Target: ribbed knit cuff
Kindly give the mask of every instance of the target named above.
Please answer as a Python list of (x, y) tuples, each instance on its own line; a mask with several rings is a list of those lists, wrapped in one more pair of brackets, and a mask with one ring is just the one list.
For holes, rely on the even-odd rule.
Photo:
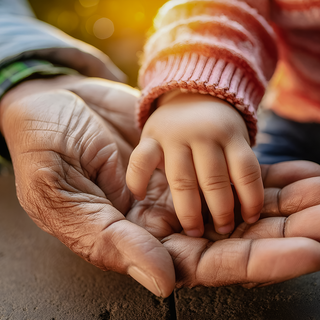
[(179, 89), (184, 92), (189, 92), (205, 94), (209, 94), (227, 101), (236, 107), (243, 117), (246, 123), (250, 137), (251, 145), (255, 145), (255, 138), (257, 131), (257, 125), (256, 110), (264, 94), (265, 88), (247, 71), (231, 62), (212, 57), (207, 57), (194, 53), (186, 53), (182, 55), (170, 55), (167, 60), (159, 61), (151, 68), (147, 69), (144, 74), (140, 77), (142, 86), (144, 87), (137, 109), (137, 120), (140, 127), (142, 128), (150, 115), (156, 107), (156, 99), (165, 93), (172, 90)]

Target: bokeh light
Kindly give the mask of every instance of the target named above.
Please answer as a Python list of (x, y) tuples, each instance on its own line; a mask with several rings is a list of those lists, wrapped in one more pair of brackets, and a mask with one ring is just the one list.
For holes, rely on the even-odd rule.
[(140, 22), (144, 21), (145, 17), (145, 14), (142, 12), (136, 12), (134, 18), (135, 16), (135, 20), (136, 22)]
[(111, 37), (114, 32), (114, 25), (112, 21), (110, 19), (106, 18), (101, 18), (97, 20), (96, 20), (93, 26), (93, 34), (99, 39), (106, 39), (110, 37)]
[(98, 48), (107, 54), (118, 66), (123, 71), (128, 75), (128, 83), (133, 86), (137, 86), (137, 76), (139, 68), (139, 59), (141, 60), (143, 48), (148, 30), (152, 27), (153, 19), (159, 9), (167, 0), (52, 0), (48, 1), (38, 0), (29, 0), (38, 18), (55, 26), (72, 36), (88, 43)]

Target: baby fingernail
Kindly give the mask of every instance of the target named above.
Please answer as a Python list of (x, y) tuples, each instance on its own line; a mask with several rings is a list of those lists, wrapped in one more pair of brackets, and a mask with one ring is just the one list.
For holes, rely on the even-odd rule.
[(246, 220), (246, 221), (248, 224), (252, 224), (258, 221), (260, 217), (260, 214), (258, 214), (254, 216)]
[(199, 229), (193, 229), (191, 230), (185, 231), (185, 233), (187, 236), (194, 237), (202, 237), (203, 233), (204, 232)]
[(218, 228), (217, 227), (217, 231), (216, 229), (217, 233), (222, 234), (220, 235), (228, 234), (232, 232), (234, 228), (234, 225), (232, 224), (229, 225)]
[(146, 275), (143, 271), (138, 268), (134, 266), (130, 266), (128, 270), (128, 274), (146, 288), (157, 296), (160, 297), (162, 296), (162, 293), (156, 281), (153, 277)]

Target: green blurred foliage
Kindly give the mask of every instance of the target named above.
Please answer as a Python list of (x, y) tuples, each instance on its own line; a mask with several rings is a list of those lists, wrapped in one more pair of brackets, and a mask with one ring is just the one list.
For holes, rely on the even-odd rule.
[(57, 0), (29, 0), (30, 3), (36, 15), (39, 19), (49, 23), (59, 28), (70, 35), (86, 42), (98, 48), (110, 56), (110, 57), (118, 67), (128, 75), (130, 85), (137, 86), (137, 75), (139, 67), (138, 61), (141, 56), (147, 33), (152, 26), (153, 20), (158, 10), (167, 0)]

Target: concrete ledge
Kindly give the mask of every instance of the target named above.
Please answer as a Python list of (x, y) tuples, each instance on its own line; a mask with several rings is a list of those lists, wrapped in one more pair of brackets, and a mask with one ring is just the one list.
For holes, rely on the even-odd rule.
[(248, 290), (240, 287), (180, 289), (175, 291), (174, 295), (167, 299), (157, 298), (129, 277), (110, 272), (103, 272), (79, 258), (56, 239), (42, 231), (35, 225), (20, 206), (16, 198), (13, 176), (0, 177), (0, 320), (72, 320), (93, 319), (102, 320), (145, 319), (160, 320), (164, 319), (195, 320), (217, 319), (262, 320), (315, 320), (320, 319), (320, 272), (272, 286)]
[(171, 319), (170, 299), (161, 299), (156, 297), (132, 279), (128, 277), (111, 272), (104, 272), (89, 264), (78, 257), (56, 239), (40, 230), (27, 215), (20, 206), (15, 195), (14, 179), (12, 175), (7, 177), (0, 177), (0, 320), (8, 320), (66, 320), (98, 319), (102, 320), (113, 319)]

